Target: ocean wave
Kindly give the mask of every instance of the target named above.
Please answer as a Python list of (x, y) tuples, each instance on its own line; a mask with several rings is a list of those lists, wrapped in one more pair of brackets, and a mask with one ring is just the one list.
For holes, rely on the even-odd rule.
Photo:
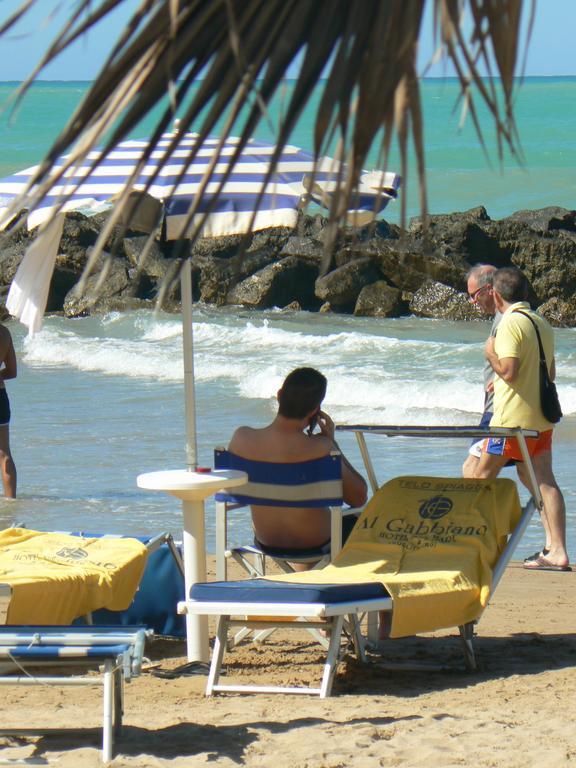
[[(257, 321), (218, 314), (214, 319), (204, 317), (194, 324), (194, 356), (195, 378), (199, 385), (230, 383), (240, 397), (250, 400), (270, 398), (280, 386), (285, 375), (295, 367), (312, 366), (321, 370), (329, 379), (327, 406), (340, 408), (359, 407), (387, 411), (403, 418), (414, 412), (443, 411), (477, 414), (482, 408), (482, 343), (465, 343), (455, 338), (424, 339), (399, 337), (406, 332), (384, 335), (359, 330), (331, 332), (324, 326), (302, 330), (276, 324), (267, 317)], [(41, 333), (24, 342), (24, 361), (32, 367), (64, 367), (111, 376), (180, 383), (183, 379), (181, 322), (172, 316), (141, 313), (111, 313), (103, 318), (88, 318), (73, 322), (50, 318)], [(561, 354), (558, 360), (558, 383), (562, 405), (566, 414), (576, 413), (576, 370)]]

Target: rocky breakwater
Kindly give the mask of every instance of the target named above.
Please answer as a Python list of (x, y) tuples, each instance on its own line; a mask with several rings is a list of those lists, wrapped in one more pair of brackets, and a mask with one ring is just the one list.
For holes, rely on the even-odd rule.
[[(192, 249), (194, 300), (216, 305), (238, 305), (255, 309), (275, 307), (379, 317), (417, 316), (458, 320), (476, 319), (480, 316), (466, 296), (466, 274), (471, 265), (480, 262), (501, 266), (516, 265), (524, 271), (533, 287), (532, 301), (554, 325), (576, 327), (576, 211), (554, 208), (519, 212), (500, 220), (492, 220), (482, 206), (466, 212), (430, 216), (427, 229), (420, 218), (413, 219), (405, 230), (382, 221), (361, 229), (345, 229), (338, 235), (334, 248), (326, 255), (327, 221), (321, 217), (302, 216), (296, 229), (276, 228), (242, 236), (202, 239)], [(67, 216), (46, 310), (73, 317), (90, 313), (153, 307), (162, 289), (165, 309), (176, 311), (179, 307), (178, 261), (174, 244), (158, 238), (147, 245), (148, 237), (137, 232), (117, 230), (111, 236), (93, 272), (80, 291), (79, 280), (106, 217), (102, 214), (88, 218), (76, 212)], [(3, 234), (0, 240), (0, 288), (2, 301), (33, 234), (13, 229)]]

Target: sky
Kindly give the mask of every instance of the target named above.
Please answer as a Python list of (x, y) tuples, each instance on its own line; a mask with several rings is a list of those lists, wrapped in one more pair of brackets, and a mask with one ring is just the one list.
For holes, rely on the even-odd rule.
[[(576, 58), (573, 39), (576, 26), (576, 0), (538, 0), (535, 20), (525, 73), (529, 76), (541, 75), (546, 76), (576, 75)], [(25, 79), (65, 20), (67, 11), (75, 5), (72, 0), (57, 3), (52, 0), (40, 0), (24, 25), (0, 41), (2, 64), (0, 71), (0, 79), (5, 81)], [(54, 80), (92, 80), (97, 74), (118, 33), (134, 9), (139, 5), (139, 0), (126, 0), (122, 9), (105, 21), (42, 73), (41, 79)], [(424, 22), (427, 32), (422, 38), (420, 62), (422, 68), (434, 52), (430, 31), (431, 25), (429, 14)], [(0, 0), (0, 22), (21, 5), (21, 0)], [(427, 75), (440, 77), (454, 74), (441, 63), (431, 69)], [(47, 17), (51, 7), (61, 9), (51, 20)]]

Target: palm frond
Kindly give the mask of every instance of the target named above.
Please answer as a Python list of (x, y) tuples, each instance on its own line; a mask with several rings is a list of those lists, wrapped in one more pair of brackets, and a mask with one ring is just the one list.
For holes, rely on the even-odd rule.
[[(271, 101), (296, 62), (300, 62), (299, 73), (281, 119), (276, 140), (280, 153), (316, 89), (322, 89), (314, 127), (314, 153), (324, 155), (335, 142), (347, 166), (340, 194), (335, 196), (330, 217), (340, 220), (376, 137), (382, 136), (381, 156), (386, 160), (394, 137), (399, 143), (402, 175), (407, 178), (410, 143), (414, 148), (420, 185), (422, 213), (426, 213), (424, 135), (416, 62), (426, 0), (142, 0), (83, 100), (44, 158), (32, 183), (39, 185), (35, 199), (39, 200), (54, 181), (52, 170), (55, 159), (68, 151), (70, 167), (83, 160), (98, 145), (106, 151), (132, 134), (142, 120), (170, 94), (150, 137), (150, 148), (178, 114), (182, 130), (196, 130), (200, 143), (221, 124), (223, 137), (233, 131), (240, 136), (239, 153), (265, 118)], [(517, 61), (522, 49), (520, 35), (523, 0), (429, 0), (434, 6), (435, 32), (461, 83), (461, 99), (469, 111), (482, 144), (482, 133), (475, 102), (484, 102), (491, 115), (502, 154), (504, 146), (519, 156), (519, 145), (514, 119), (514, 92)], [(124, 4), (125, 0), (79, 0), (52, 44), (21, 89), (20, 98), (42, 70), (87, 31)], [(11, 31), (40, 0), (28, 0), (0, 26), (0, 36)], [(462, 19), (465, 11), (470, 14), (466, 35)]]

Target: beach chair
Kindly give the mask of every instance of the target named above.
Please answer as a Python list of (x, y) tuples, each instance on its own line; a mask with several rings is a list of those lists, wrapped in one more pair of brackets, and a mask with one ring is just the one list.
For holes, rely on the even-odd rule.
[[(248, 483), (233, 489), (216, 493), (216, 577), (220, 580), (227, 580), (227, 560), (232, 557), (252, 578), (266, 575), (266, 558), (270, 559), (285, 573), (293, 572), (290, 562), (313, 564), (315, 568), (320, 568), (329, 563), (342, 547), (342, 517), (358, 510), (343, 510), (343, 500), (341, 454), (336, 451), (320, 459), (287, 464), (244, 459), (222, 448), (217, 448), (214, 453), (214, 464), (216, 469), (234, 469), (246, 472), (249, 479)], [(280, 507), (331, 508), (331, 537), (329, 542), (321, 547), (296, 552), (267, 547), (255, 539), (252, 544), (241, 545), (228, 549), (227, 542), (228, 513), (233, 510), (258, 504)]]
[[(222, 448), (216, 448), (214, 455), (215, 469), (236, 469), (247, 473), (249, 479), (247, 483), (237, 488), (219, 492), (215, 495), (216, 503), (216, 579), (227, 580), (227, 563), (230, 558), (234, 559), (249, 576), (257, 578), (266, 574), (268, 558), (284, 573), (294, 573), (292, 563), (308, 564), (313, 569), (323, 568), (342, 548), (342, 530), (344, 517), (349, 515), (350, 527), (354, 524), (358, 510), (343, 508), (343, 497), (341, 455), (337, 450), (320, 459), (287, 464), (244, 459)], [(331, 539), (325, 546), (295, 552), (265, 546), (256, 539), (252, 543), (228, 548), (228, 512), (253, 505), (263, 504), (280, 507), (330, 508), (331, 517)], [(245, 626), (227, 641), (230, 647), (253, 633)], [(254, 634), (254, 640), (261, 641), (270, 635), (273, 629), (269, 628)], [(312, 635), (324, 646), (328, 648), (328, 640), (322, 635), (311, 628)]]
[[(206, 691), (207, 696), (219, 692), (272, 692), (316, 694), (323, 698), (329, 696), (341, 650), (341, 638), (346, 620), (356, 655), (363, 662), (367, 658), (357, 616), (364, 613), (385, 612), (391, 616), (392, 636), (403, 636), (458, 626), (462, 640), (467, 665), (474, 669), (473, 627), (484, 609), (531, 518), (536, 506), (532, 499), (521, 509), (516, 486), (511, 480), (474, 481), (457, 478), (396, 478), (383, 486), (367, 505), (347, 542), (333, 563), (320, 571), (234, 582), (214, 582), (193, 585), (187, 601), (178, 608), (184, 612), (218, 616), (218, 626)], [(302, 628), (302, 616), (317, 628), (324, 627), (330, 639), (320, 687), (297, 687), (221, 684), (220, 677), (228, 630), (232, 627), (281, 627), (285, 629)], [(450, 532), (437, 537), (442, 518), (457, 504), (464, 505), (466, 490), (474, 496), (462, 515), (467, 524), (451, 525)], [(403, 571), (402, 562), (411, 560), (408, 553), (422, 549), (426, 557), (426, 569), (413, 565), (413, 573)], [(467, 570), (471, 566), (479, 568), (479, 584), (470, 582)], [(406, 596), (403, 580), (415, 583), (413, 594)], [(484, 522), (474, 525), (469, 521), (479, 515)], [(409, 522), (408, 512), (421, 522)], [(427, 596), (438, 591), (435, 603)], [(411, 607), (409, 618), (404, 605)], [(388, 569), (386, 579), (380, 574)]]
[[(102, 755), (103, 762), (109, 762), (113, 755), (113, 739), (121, 732), (124, 695), (124, 684), (140, 674), (146, 637), (153, 632), (142, 627), (99, 626), (95, 627), (61, 626), (12, 626), (0, 625), (0, 685), (76, 686), (81, 685), (100, 686), (103, 692)], [(0, 617), (6, 617), (11, 591), (10, 585), (0, 584)], [(24, 735), (40, 732), (29, 727), (25, 729), (0, 729), (1, 734)], [(71, 668), (91, 670), (92, 674), (69, 674)], [(26, 764), (25, 760), (18, 763)]]

